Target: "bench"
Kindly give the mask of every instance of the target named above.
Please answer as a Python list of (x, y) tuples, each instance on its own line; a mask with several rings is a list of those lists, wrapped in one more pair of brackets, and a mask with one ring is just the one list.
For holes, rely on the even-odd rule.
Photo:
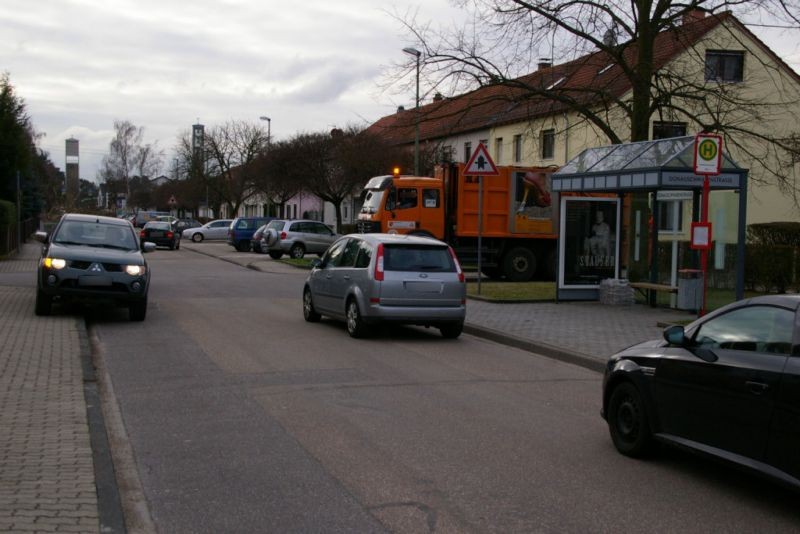
[(645, 298), (647, 302), (654, 306), (655, 304), (655, 293), (657, 292), (678, 293), (678, 287), (670, 285), (647, 282), (630, 282), (629, 286), (640, 292)]

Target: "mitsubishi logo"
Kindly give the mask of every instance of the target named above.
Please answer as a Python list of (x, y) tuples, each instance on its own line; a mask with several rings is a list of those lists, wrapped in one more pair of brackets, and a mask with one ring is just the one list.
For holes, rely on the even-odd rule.
[(94, 263), (90, 266), (89, 270), (92, 272), (102, 272), (103, 270), (100, 264), (96, 263)]

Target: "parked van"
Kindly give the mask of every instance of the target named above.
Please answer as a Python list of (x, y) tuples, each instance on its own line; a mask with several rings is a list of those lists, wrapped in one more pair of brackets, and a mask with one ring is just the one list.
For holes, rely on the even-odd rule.
[(251, 250), (252, 246), (252, 239), (253, 235), (257, 229), (274, 219), (274, 217), (237, 217), (232, 223), (228, 231), (228, 244), (235, 247), (238, 251), (247, 252)]

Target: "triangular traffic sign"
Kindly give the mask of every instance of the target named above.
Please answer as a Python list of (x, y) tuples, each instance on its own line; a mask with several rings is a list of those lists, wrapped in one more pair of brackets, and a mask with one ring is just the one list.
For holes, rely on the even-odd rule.
[(463, 175), (499, 176), (497, 168), (489, 155), (488, 151), (483, 143), (479, 143), (466, 166)]

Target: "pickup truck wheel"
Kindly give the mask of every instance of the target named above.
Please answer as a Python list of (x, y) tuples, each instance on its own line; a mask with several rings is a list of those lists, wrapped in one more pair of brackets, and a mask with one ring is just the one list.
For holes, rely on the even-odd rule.
[(130, 303), (129, 308), (129, 319), (132, 321), (142, 321), (145, 319), (147, 310), (147, 299)]
[(40, 290), (37, 290), (35, 306), (35, 315), (40, 316), (45, 316), (50, 315), (52, 306), (52, 298)]
[(506, 253), (503, 259), (503, 273), (508, 280), (517, 282), (530, 280), (536, 271), (536, 258), (534, 254), (530, 249), (523, 247), (515, 247)]

